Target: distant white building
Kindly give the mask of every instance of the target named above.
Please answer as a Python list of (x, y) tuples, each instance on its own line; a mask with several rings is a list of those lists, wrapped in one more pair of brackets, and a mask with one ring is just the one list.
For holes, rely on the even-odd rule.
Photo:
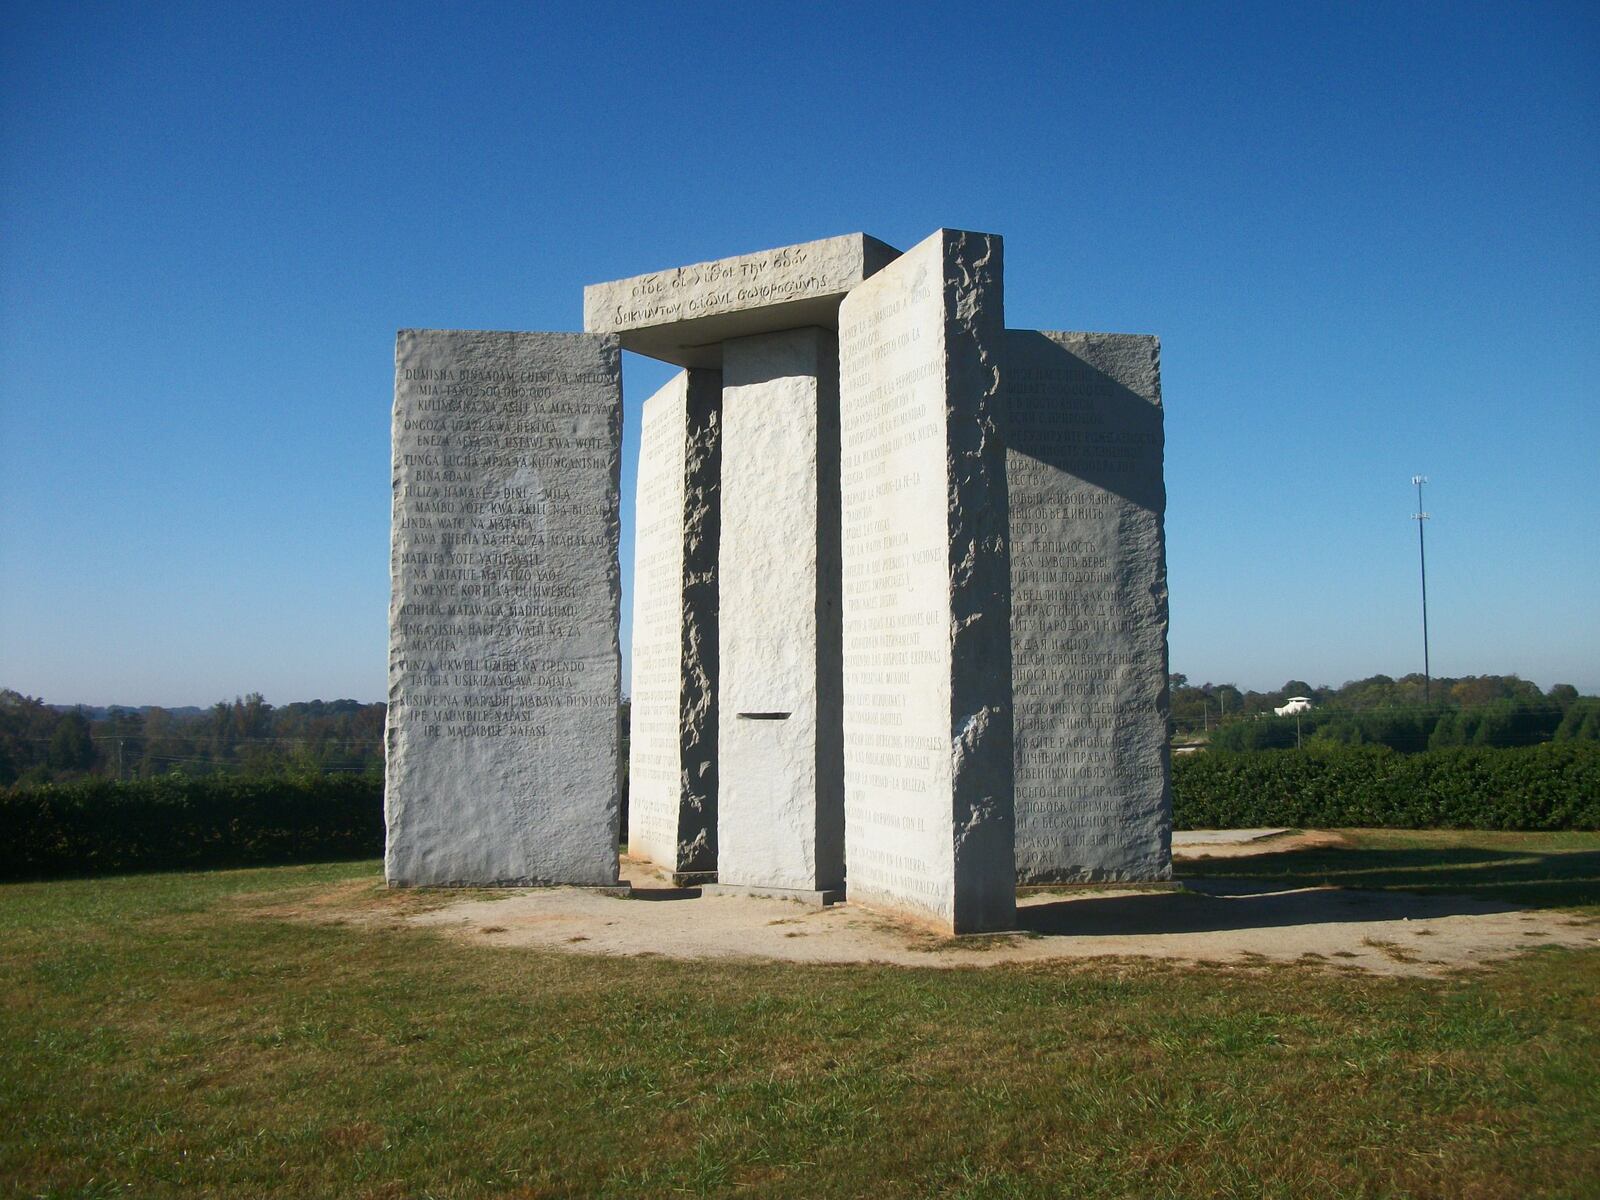
[(1309, 698), (1304, 696), (1296, 696), (1288, 699), (1283, 706), (1274, 708), (1275, 714), (1281, 717), (1300, 714), (1310, 711), (1313, 706)]

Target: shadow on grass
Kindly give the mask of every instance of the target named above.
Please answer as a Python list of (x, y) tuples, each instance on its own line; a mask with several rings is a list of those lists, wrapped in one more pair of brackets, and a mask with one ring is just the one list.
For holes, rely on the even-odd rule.
[(272, 854), (222, 854), (198, 857), (153, 858), (147, 861), (131, 863), (76, 865), (68, 867), (38, 867), (0, 868), (0, 884), (27, 884), (177, 874), (205, 874), (286, 867), (322, 866), (373, 861), (382, 864), (383, 846), (374, 848), (334, 849), (323, 852), (286, 851)]
[(1557, 851), (1490, 846), (1392, 846), (1361, 844), (1363, 836), (1376, 841), (1385, 835), (1355, 833), (1355, 846), (1312, 847), (1240, 857), (1179, 861), (1175, 870), (1190, 894), (1154, 893), (1074, 899), (1024, 905), (1018, 912), (1019, 926), (1037, 934), (1083, 936), (1206, 932), (1328, 923), (1396, 921), (1512, 912), (1532, 908), (1577, 908), (1600, 912), (1600, 850)]
[(1302, 890), (1309, 885), (1210, 880), (1187, 881), (1192, 893), (1148, 893), (1107, 897), (1081, 896), (1074, 899), (1019, 905), (1018, 928), (1046, 936), (1122, 936), (1205, 933), (1324, 924), (1413, 921), (1460, 915), (1487, 915), (1519, 911), (1523, 906), (1501, 900), (1458, 895), (1420, 895), (1406, 891), (1389, 891), (1324, 889)]
[(1177, 864), (1178, 876), (1187, 882), (1204, 879), (1248, 879), (1300, 887), (1327, 885), (1349, 888), (1398, 889), (1428, 893), (1445, 892), (1528, 907), (1600, 906), (1600, 850), (1546, 853), (1484, 847), (1384, 848), (1358, 847), (1318, 847), (1242, 858), (1192, 861)]

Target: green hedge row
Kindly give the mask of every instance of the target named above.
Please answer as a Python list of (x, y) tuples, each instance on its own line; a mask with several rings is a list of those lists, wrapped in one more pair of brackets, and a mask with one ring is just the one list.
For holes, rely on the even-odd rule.
[[(376, 778), (346, 775), (314, 777), (166, 777), (130, 782), (101, 781), (0, 789), (0, 879), (10, 880), (142, 870), (252, 865), (377, 856), (383, 849), (382, 782)], [(1515, 830), (1600, 829), (1600, 743), (1564, 742), (1525, 748), (1449, 748), (1405, 756), (1383, 747), (1329, 747), (1301, 752), (1207, 752), (1175, 758), (1174, 769), (1175, 825), (1180, 829), (1266, 826), (1436, 828)]]
[(1443, 748), (1406, 756), (1384, 747), (1330, 747), (1304, 751), (1208, 752), (1174, 757), (1175, 828), (1324, 827), (1457, 828), (1492, 830), (1600, 830), (1600, 743), (1562, 742), (1523, 748)]
[(0, 789), (0, 879), (13, 880), (156, 869), (186, 869), (326, 860), (381, 855), (384, 841), (382, 780), (353, 774), (308, 777), (166, 776), (126, 783), (103, 780)]

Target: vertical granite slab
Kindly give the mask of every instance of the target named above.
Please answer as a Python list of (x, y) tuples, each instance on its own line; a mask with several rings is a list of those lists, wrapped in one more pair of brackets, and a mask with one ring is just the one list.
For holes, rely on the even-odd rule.
[(618, 524), (621, 414), (619, 346), (614, 337), (583, 334), (402, 330), (397, 337), (393, 429), (392, 585), (385, 800), (387, 881), (392, 885), (614, 884), (618, 876), (619, 753)]
[(1171, 793), (1168, 739), (1168, 601), (1164, 542), (1163, 417), (1158, 339), (1152, 336), (1010, 330), (1002, 371), (1010, 498), (1017, 872), (1023, 882), (1170, 879)]
[(836, 890), (844, 885), (844, 838), (840, 636), (838, 340), (829, 330), (811, 328), (729, 340), (723, 347), (723, 454), (721, 511), (718, 853), (718, 884), (804, 892)]
[(1000, 356), (1003, 350), (1002, 243), (998, 236), (941, 229), (853, 290), (840, 309), (845, 808), (849, 898), (914, 914), (957, 933), (1011, 928), (1015, 921), (1010, 623), (1005, 453), (996, 428)]
[(684, 881), (713, 879), (716, 870), (718, 738), (717, 685), (717, 565), (720, 519), (721, 373), (692, 368), (677, 375), (643, 405), (636, 503), (628, 833), (629, 852), (651, 859)]

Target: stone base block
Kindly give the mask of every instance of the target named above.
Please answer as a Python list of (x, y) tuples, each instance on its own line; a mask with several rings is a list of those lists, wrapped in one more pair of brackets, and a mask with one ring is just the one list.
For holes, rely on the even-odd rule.
[(631, 898), (633, 891), (632, 885), (625, 882), (617, 884), (593, 885), (521, 881), (499, 882), (488, 884), (468, 883), (414, 884), (401, 880), (388, 880), (387, 885), (390, 889), (447, 888), (468, 888), (490, 890), (531, 890), (538, 889), (571, 888), (593, 894), (622, 898)]
[(676, 872), (672, 874), (672, 880), (675, 887), (683, 888), (698, 887), (709, 885), (716, 885), (718, 873), (714, 871), (707, 872)]

